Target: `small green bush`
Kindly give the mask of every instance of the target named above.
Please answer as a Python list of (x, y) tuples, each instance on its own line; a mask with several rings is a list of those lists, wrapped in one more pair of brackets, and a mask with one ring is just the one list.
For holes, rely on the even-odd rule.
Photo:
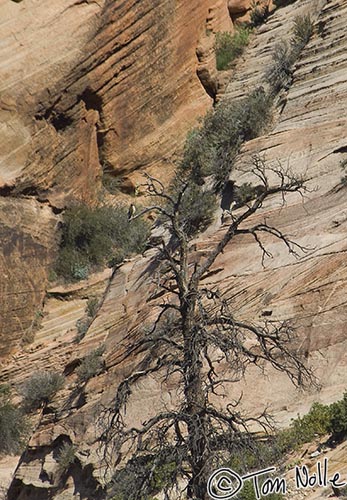
[(79, 342), (83, 339), (89, 328), (98, 310), (99, 306), (99, 300), (95, 297), (90, 297), (87, 302), (86, 309), (85, 308), (86, 316), (82, 317), (83, 318), (78, 319), (76, 323), (77, 333), (76, 341)]
[[(239, 494), (238, 493), (234, 500), (256, 500), (257, 498), (255, 493), (253, 484), (252, 480), (247, 480), (244, 484), (242, 489)], [(261, 500), (280, 500), (284, 499), (284, 495), (278, 494), (273, 493), (271, 494), (270, 494), (265, 497), (261, 496)], [(262, 481), (261, 477), (259, 482), (261, 485)]]
[[(158, 465), (153, 468), (155, 457), (151, 456), (141, 456), (137, 458), (129, 460), (124, 468), (116, 472), (113, 478), (113, 483), (112, 500), (155, 500), (155, 495), (164, 489), (169, 488), (174, 484), (177, 473), (177, 464), (173, 461), (164, 462)], [(140, 496), (139, 491), (147, 481), (152, 472), (152, 476), (145, 487), (145, 491)]]
[(253, 441), (249, 438), (244, 440), (244, 442), (238, 443), (235, 447), (230, 450), (231, 454), (227, 466), (236, 471), (242, 475), (253, 469), (259, 469), (275, 463), (278, 458), (278, 451), (275, 445), (275, 438), (269, 437), (265, 442)]
[(250, 29), (246, 27), (238, 27), (233, 35), (228, 32), (217, 32), (216, 35), (215, 45), (216, 61), (216, 67), (218, 71), (229, 69), (234, 60), (242, 54), (249, 41)]
[(215, 45), (216, 61), (216, 67), (218, 71), (224, 70), (228, 69), (230, 64), (232, 60), (232, 35), (228, 32), (217, 32), (216, 35)]
[(60, 448), (59, 450), (59, 454), (57, 459), (58, 465), (60, 470), (66, 472), (69, 468), (75, 461), (76, 459), (74, 446), (70, 443), (68, 442), (64, 442)]
[(101, 346), (84, 357), (81, 363), (76, 370), (76, 373), (80, 381), (85, 382), (91, 378), (99, 374), (103, 370), (104, 366), (103, 354), (105, 349), (104, 350), (104, 346)]
[(270, 67), (265, 74), (265, 78), (269, 85), (271, 89), (272, 94), (275, 95), (283, 88), (288, 85), (292, 77), (292, 67), (293, 61), (290, 49), (287, 43), (282, 41), (276, 45), (272, 57), (272, 63)]
[(207, 114), (201, 127), (192, 134), (188, 138), (181, 165), (182, 171), (190, 170), (193, 179), (198, 183), (203, 183), (203, 177), (213, 175), (217, 189), (223, 184), (230, 172), (235, 158), (240, 146), (243, 142), (257, 137), (264, 129), (270, 120), (272, 100), (261, 87), (256, 89), (247, 97), (237, 102), (222, 102), (216, 106), (214, 110)]
[[(125, 249), (121, 248), (117, 248), (113, 250), (112, 255), (108, 263), (109, 268), (110, 267), (115, 267), (122, 263), (124, 260), (129, 254)], [(143, 250), (146, 247), (144, 246)]]
[(206, 176), (213, 175), (216, 191), (221, 189), (231, 170), (237, 153), (241, 144), (260, 135), (270, 120), (272, 101), (271, 97), (261, 87), (256, 89), (247, 97), (237, 102), (226, 102), (222, 101), (210, 112), (206, 116), (200, 128), (195, 130), (188, 135), (179, 171), (189, 174), (196, 184), (203, 184)]
[(21, 391), (23, 398), (23, 405), (26, 410), (29, 411), (39, 408), (42, 404), (47, 404), (59, 390), (63, 387), (65, 379), (63, 376), (55, 372), (44, 371), (35, 373), (22, 385)]
[(277, 443), (281, 453), (285, 453), (313, 440), (316, 435), (321, 436), (329, 432), (331, 413), (329, 406), (316, 402), (312, 406), (308, 414), (305, 415), (292, 420), (292, 422), (289, 428), (284, 430), (279, 433)]
[(126, 207), (104, 207), (90, 208), (84, 205), (67, 209), (64, 215), (59, 256), (55, 268), (58, 275), (68, 280), (75, 281), (86, 278), (91, 271), (105, 265), (113, 265), (120, 256), (119, 249), (124, 256), (143, 251), (149, 234), (149, 224), (142, 220), (136, 219), (129, 224)]
[(120, 188), (121, 182), (119, 178), (109, 173), (104, 173), (103, 177), (102, 178), (102, 183), (104, 187), (109, 193), (113, 194), (117, 194), (120, 192)]
[(75, 339), (79, 342), (82, 340), (87, 332), (92, 320), (90, 319), (92, 318), (88, 317), (86, 318), (82, 318), (78, 319), (76, 323), (77, 333), (77, 339)]
[(297, 16), (294, 21), (293, 32), (293, 36), (291, 40), (292, 50), (293, 54), (292, 58), (295, 59), (299, 54), (311, 38), (313, 31), (313, 24), (310, 15), (305, 15), (303, 16)]
[[(218, 142), (218, 132), (215, 134), (208, 129), (208, 121), (213, 118), (215, 111), (212, 111), (206, 114), (203, 125), (188, 132), (184, 146), (183, 157), (180, 163), (178, 171), (179, 177), (184, 176), (188, 174), (193, 182), (198, 185), (203, 185), (205, 177), (213, 174), (213, 166), (216, 156), (216, 152), (215, 143)], [(216, 109), (220, 110), (222, 103)]]
[(28, 433), (29, 427), (26, 417), (21, 410), (13, 405), (10, 400), (10, 388), (6, 385), (0, 385), (0, 453), (7, 454), (15, 454), (21, 452), (25, 443), (25, 439)]
[(49, 272), (48, 277), (48, 281), (50, 282), (54, 282), (56, 281), (58, 277), (56, 273), (53, 269), (50, 269)]
[(333, 433), (334, 435), (339, 434), (347, 434), (347, 392), (345, 392), (343, 396), (342, 400), (341, 400), (330, 405), (329, 410), (330, 410), (330, 414), (329, 431)]
[(88, 317), (93, 318), (94, 318), (98, 310), (99, 306), (99, 302), (97, 298), (95, 297), (89, 297), (87, 303), (86, 310)]
[(42, 321), (44, 316), (43, 311), (40, 310), (36, 311), (36, 312), (32, 323), (25, 333), (22, 338), (22, 344), (25, 345), (31, 344), (34, 341), (35, 337), (35, 333), (41, 329), (42, 327)]
[(216, 207), (216, 196), (212, 193), (208, 191), (203, 191), (202, 187), (192, 183), (184, 194), (179, 213), (180, 224), (187, 236), (190, 237), (201, 231), (205, 230), (212, 221)]
[(265, 74), (265, 78), (272, 90), (270, 91), (274, 94), (277, 94), (280, 90), (288, 85), (292, 78), (292, 67), (312, 35), (313, 29), (313, 24), (309, 15), (304, 16), (299, 16), (295, 18), (293, 28), (293, 34), (289, 45), (283, 41), (276, 45), (273, 55), (273, 62), (269, 69)]
[(299, 416), (295, 419), (293, 419), (291, 425), (286, 429), (278, 433), (275, 444), (280, 455), (296, 449), (303, 444), (310, 442), (316, 437), (325, 435), (329, 433), (340, 436), (347, 434), (347, 392), (345, 392), (342, 399), (330, 405), (326, 405), (316, 402), (312, 406), (309, 412), (303, 416)]
[(266, 125), (268, 124), (271, 117), (271, 111), (272, 101), (269, 95), (265, 92), (263, 88), (259, 87), (252, 92), (249, 96), (240, 103), (240, 107), (238, 110), (239, 116), (236, 115), (238, 119), (241, 138), (242, 142), (256, 138), (262, 133)]
[(248, 182), (247, 182), (235, 187), (235, 195), (236, 207), (242, 206), (253, 200), (258, 196), (264, 191), (264, 186), (260, 185), (255, 186)]

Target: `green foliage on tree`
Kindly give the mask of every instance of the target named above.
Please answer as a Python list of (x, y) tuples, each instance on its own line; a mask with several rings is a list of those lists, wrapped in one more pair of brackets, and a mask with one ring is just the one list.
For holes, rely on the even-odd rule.
[(248, 44), (251, 30), (247, 27), (238, 27), (233, 34), (226, 32), (217, 32), (215, 42), (216, 66), (218, 71), (229, 69), (233, 61), (242, 54), (245, 48)]
[(334, 435), (341, 434), (347, 434), (347, 392), (345, 392), (343, 396), (342, 400), (341, 400), (330, 405), (329, 409), (330, 415), (329, 429)]
[(265, 78), (270, 86), (272, 94), (275, 94), (290, 84), (292, 77), (292, 69), (295, 62), (298, 58), (303, 49), (308, 42), (313, 32), (313, 24), (309, 15), (299, 16), (295, 18), (292, 32), (293, 34), (289, 44), (283, 41), (276, 45), (273, 55), (273, 62), (269, 69), (266, 73)]
[(272, 101), (269, 95), (260, 87), (254, 91), (248, 96), (236, 102), (222, 102), (206, 115), (201, 126), (193, 131), (188, 135), (179, 169), (179, 175), (188, 174), (194, 183), (199, 185), (203, 184), (206, 177), (212, 176), (215, 190), (221, 190), (232, 169), (237, 154), (242, 143), (260, 135), (268, 124), (271, 118), (271, 109)]
[(5, 385), (0, 385), (0, 453), (5, 454), (14, 454), (19, 453), (22, 451), (29, 429), (29, 425), (27, 419), (20, 408), (18, 408), (11, 403), (9, 386)]
[(92, 351), (87, 355), (83, 359), (81, 363), (76, 370), (76, 373), (80, 381), (87, 382), (91, 378), (99, 374), (103, 370), (104, 366), (103, 354), (105, 349), (104, 346), (102, 346)]
[(65, 378), (60, 374), (56, 372), (44, 371), (36, 372), (25, 382), (21, 388), (21, 393), (23, 397), (23, 406), (27, 411), (31, 411), (37, 409), (41, 406), (50, 402), (54, 395), (64, 386)]

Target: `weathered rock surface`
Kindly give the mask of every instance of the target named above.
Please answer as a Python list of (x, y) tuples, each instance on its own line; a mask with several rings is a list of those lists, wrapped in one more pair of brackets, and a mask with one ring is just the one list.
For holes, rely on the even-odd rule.
[[(230, 23), (225, 0), (184, 1), (134, 0), (129, 2), (62, 0), (56, 2), (28, 0), (17, 3), (10, 0), (0, 0), (1, 65), (0, 74), (0, 195), (5, 195), (0, 205), (16, 213), (16, 217), (0, 217), (2, 239), (24, 238), (21, 233), (25, 231), (25, 244), (13, 244), (13, 253), (7, 243), (0, 249), (1, 297), (4, 314), (0, 315), (0, 331), (8, 352), (28, 328), (40, 308), (47, 281), (47, 269), (54, 252), (54, 215), (45, 204), (58, 208), (80, 201), (95, 205), (99, 200), (103, 166), (120, 174), (143, 168), (158, 168), (163, 176), (172, 168), (169, 160), (181, 145), (186, 132), (212, 103), (196, 74), (198, 60), (196, 54), (199, 39), (208, 27), (216, 31)], [(30, 230), (30, 223), (22, 228), (30, 203), (40, 212), (40, 206), (33, 199), (43, 204), (44, 219), (39, 216)], [(36, 224), (43, 226), (40, 234), (36, 235)], [(32, 201), (22, 201), (21, 196), (33, 197)]]
[[(320, 399), (326, 402), (340, 397), (345, 387), (346, 361), (344, 353), (347, 339), (344, 318), (344, 299), (346, 282), (345, 267), (346, 206), (344, 189), (339, 190), (341, 175), (340, 161), (345, 158), (346, 138), (342, 131), (346, 125), (346, 59), (343, 55), (347, 45), (347, 37), (342, 20), (347, 8), (343, 2), (303, 1), (277, 11), (259, 31), (249, 48), (248, 57), (237, 71), (226, 92), (230, 99), (234, 99), (257, 86), (262, 73), (267, 66), (275, 43), (290, 36), (290, 22), (298, 15), (310, 13), (315, 22), (315, 33), (297, 63), (292, 86), (283, 100), (274, 128), (270, 133), (245, 145), (238, 161), (243, 165), (255, 153), (264, 154), (268, 162), (277, 161), (290, 165), (294, 172), (304, 173), (311, 178), (310, 185), (312, 191), (305, 200), (288, 200), (288, 206), (279, 212), (274, 203), (266, 212), (270, 220), (301, 244), (311, 249), (306, 256), (295, 262), (280, 252), (278, 244), (271, 244), (270, 251), (277, 258), (267, 264), (268, 269), (256, 271), (254, 264), (243, 258), (243, 254), (256, 255), (256, 247), (246, 241), (241, 244), (239, 254), (235, 248), (229, 257), (239, 272), (247, 277), (247, 291), (241, 294), (245, 282), (231, 279), (230, 293), (237, 298), (235, 303), (248, 315), (261, 315), (262, 309), (271, 309), (276, 318), (294, 318), (300, 324), (303, 345), (323, 383), (322, 392), (297, 399), (294, 392), (279, 375), (274, 376), (270, 385), (265, 382), (257, 386), (257, 393), (264, 393), (264, 399), (283, 410), (281, 417), (287, 422), (292, 410), (307, 410), (313, 400)], [(255, 394), (250, 377), (245, 395), (251, 405), (255, 405)], [(220, 266), (227, 268), (228, 258), (226, 253)], [(225, 288), (229, 280), (220, 276)], [(286, 32), (281, 31), (286, 24)]]
[(52, 262), (56, 222), (56, 218), (49, 207), (30, 199), (0, 198), (0, 237), (1, 241), (0, 254), (0, 270), (1, 274), (0, 287), (0, 359), (9, 354), (14, 347), (18, 345), (20, 341), (31, 326), (37, 314), (41, 311), (46, 290), (47, 274), (47, 269)]
[(251, 12), (256, 9), (260, 12), (264, 11), (265, 8), (270, 12), (275, 9), (272, 0), (228, 0), (228, 9), (233, 22), (237, 23), (241, 23), (250, 20)]
[(90, 202), (95, 200), (101, 174), (101, 163), (120, 173), (163, 162), (164, 158), (170, 157), (180, 143), (187, 130), (209, 105), (210, 101), (196, 76), (197, 61), (195, 52), (201, 35), (212, 22), (214, 31), (228, 23), (226, 1), (182, 2), (136, 1), (116, 3), (109, 1), (77, 2), (73, 0), (62, 0), (56, 3), (27, 1), (19, 4), (5, 0), (0, 0), (1, 36), (5, 41), (1, 48), (2, 69), (0, 109), (3, 139), (0, 151), (0, 175), (2, 185), (13, 189), (13, 193), (30, 192), (50, 200), (52, 204), (63, 206), (70, 197)]
[[(227, 95), (233, 99), (241, 97), (260, 83), (271, 59), (271, 52), (279, 40), (290, 36), (290, 27), (296, 15), (311, 12), (315, 22), (315, 32), (296, 65), (292, 86), (282, 99), (271, 130), (267, 134), (244, 145), (238, 162), (243, 166), (254, 153), (266, 154), (266, 161), (280, 161), (300, 173), (308, 173), (310, 190), (303, 199), (295, 195), (289, 196), (284, 207), (275, 196), (253, 217), (252, 222), (267, 220), (308, 250), (297, 259), (288, 254), (281, 242), (265, 239), (266, 244), (274, 259), (265, 259), (265, 269), (261, 264), (261, 253), (255, 242), (246, 237), (233, 241), (215, 263), (214, 272), (205, 282), (218, 286), (231, 301), (239, 317), (259, 322), (271, 310), (271, 319), (292, 319), (297, 324), (303, 350), (323, 385), (321, 391), (307, 394), (298, 393), (283, 375), (268, 369), (264, 377), (250, 369), (244, 383), (230, 388), (229, 397), (244, 395), (243, 403), (248, 410), (259, 411), (269, 404), (280, 424), (284, 425), (299, 412), (305, 412), (313, 401), (330, 402), (340, 398), (347, 384), (346, 355), (347, 337), (345, 304), (347, 274), (346, 267), (347, 191), (340, 186), (341, 171), (339, 163), (346, 158), (347, 58), (346, 3), (338, 0), (304, 0), (276, 11), (254, 37), (227, 90)], [(158, 300), (151, 278), (153, 251), (144, 256), (132, 259), (115, 272), (105, 290), (102, 304), (85, 336), (72, 353), (70, 343), (57, 349), (62, 362), (56, 366), (63, 371), (64, 364), (68, 363), (66, 388), (58, 395), (33, 435), (28, 455), (23, 458), (9, 492), (9, 499), (46, 499), (49, 490), (53, 498), (98, 498), (98, 482), (102, 483), (102, 473), (96, 451), (97, 421), (101, 405), (110, 403), (119, 382), (139, 366), (140, 359), (126, 353), (129, 348), (156, 316)], [(176, 396), (176, 386), (164, 386), (159, 379), (150, 378), (138, 385), (127, 409), (129, 416), (135, 421), (143, 421), (157, 408), (170, 403)], [(73, 363), (101, 343), (106, 343), (106, 370), (78, 389)], [(60, 442), (68, 437), (78, 448), (78, 470), (73, 472), (62, 486), (56, 489), (55, 454)], [(208, 252), (210, 247), (221, 238), (226, 228), (218, 222), (196, 241), (197, 257)], [(71, 324), (82, 314), (85, 301), (83, 297), (71, 307)], [(40, 332), (43, 345), (34, 352), (39, 365), (40, 352), (51, 350), (44, 340), (48, 327), (48, 323)], [(19, 376), (15, 359), (6, 366), (6, 376), (15, 381)], [(57, 319), (67, 305), (56, 296), (51, 299)], [(90, 481), (90, 489), (81, 486), (80, 477)], [(23, 367), (23, 379), (29, 375), (31, 367)], [(343, 450), (335, 455), (335, 460), (343, 460)], [(48, 480), (43, 471), (49, 471), (52, 476)]]
[[(342, 483), (346, 482), (347, 468), (347, 463), (345, 457), (347, 445), (346, 442), (338, 445), (332, 449), (324, 443), (324, 439), (322, 440), (316, 439), (316, 443), (314, 443), (310, 446), (303, 446), (299, 452), (293, 453), (287, 462), (286, 472), (280, 477), (285, 477), (287, 488), (287, 492), (284, 498), (299, 500), (307, 498), (311, 500), (322, 500), (328, 498), (334, 498), (339, 497), (343, 499), (347, 497), (345, 487), (338, 489), (340, 495), (335, 495), (329, 482), (326, 487), (318, 484), (299, 489), (300, 483), (296, 481), (296, 465), (299, 469), (300, 477), (305, 482), (305, 475), (303, 471), (304, 467), (308, 469), (310, 476), (316, 475), (319, 461), (320, 465), (322, 471), (327, 473), (327, 479), (332, 479), (337, 472)], [(316, 456), (311, 458), (312, 451)], [(325, 461), (325, 460), (327, 460), (327, 467)]]

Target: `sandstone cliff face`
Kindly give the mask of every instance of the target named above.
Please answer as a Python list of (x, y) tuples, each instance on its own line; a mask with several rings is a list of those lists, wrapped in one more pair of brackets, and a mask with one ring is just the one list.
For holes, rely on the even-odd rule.
[(0, 308), (1, 312), (0, 329), (0, 358), (9, 354), (13, 346), (18, 344), (31, 327), (36, 315), (41, 311), (46, 289), (47, 269), (52, 263), (52, 251), (56, 222), (50, 208), (31, 199), (13, 199), (0, 197), (0, 235), (1, 241), (0, 264), (1, 275), (0, 288)]
[[(2, 279), (0, 297), (6, 312), (0, 319), (0, 331), (7, 340), (4, 353), (15, 347), (41, 307), (44, 289), (47, 285), (47, 269), (54, 256), (54, 233), (58, 219), (48, 206), (58, 212), (68, 204), (80, 201), (95, 205), (99, 199), (103, 167), (120, 175), (144, 168), (160, 168), (161, 175), (165, 176), (171, 168), (170, 159), (181, 145), (186, 133), (198, 117), (212, 104), (196, 74), (197, 62), (196, 50), (200, 38), (207, 29), (232, 29), (225, 1), (155, 1), (149, 0), (120, 2), (61, 0), (56, 2), (28, 0), (18, 3), (8, 0), (0, 0), (1, 62), (0, 107), (0, 187), (1, 204), (13, 213), (13, 219), (2, 217), (0, 231), (5, 239), (23, 231), (21, 221), (30, 217), (27, 213), (29, 206), (40, 214), (35, 221), (31, 234), (30, 223), (25, 226), (26, 244), (13, 246), (13, 254), (6, 245), (1, 249), (0, 268)], [(28, 254), (36, 252), (35, 265)], [(35, 224), (43, 226), (40, 232), (35, 231)], [(208, 65), (214, 66), (213, 56)]]
[(2, 36), (6, 41), (2, 49), (1, 113), (3, 140), (0, 153), (2, 185), (13, 189), (13, 193), (37, 193), (40, 198), (47, 198), (53, 205), (64, 206), (70, 197), (92, 202), (95, 198), (103, 164), (119, 173), (124, 173), (146, 166), (161, 163), (172, 155), (188, 128), (208, 106), (210, 101), (196, 76), (197, 61), (195, 52), (200, 38), (210, 24), (216, 30), (229, 24), (225, 1), (213, 2), (135, 1), (117, 3), (109, 1), (94, 2), (78, 2), (71, 0), (39, 3), (29, 0), (20, 4), (2, 0), (0, 4)]
[[(264, 378), (250, 370), (243, 385), (230, 390), (229, 397), (237, 397), (243, 389), (245, 408), (259, 411), (269, 403), (278, 420), (284, 424), (299, 411), (306, 411), (314, 400), (329, 402), (339, 398), (346, 386), (346, 349), (347, 337), (345, 316), (346, 270), (345, 262), (347, 217), (346, 189), (340, 186), (341, 170), (339, 164), (346, 156), (347, 61), (346, 57), (347, 33), (344, 20), (347, 12), (346, 3), (338, 0), (304, 0), (276, 11), (254, 36), (244, 58), (239, 64), (227, 89), (227, 97), (237, 99), (258, 85), (270, 63), (271, 52), (279, 40), (288, 38), (293, 20), (297, 14), (311, 13), (315, 24), (314, 35), (296, 65), (293, 82), (288, 92), (282, 95), (271, 130), (263, 136), (244, 145), (238, 161), (241, 166), (255, 153), (265, 154), (267, 161), (289, 162), (294, 171), (309, 174), (311, 190), (303, 200), (293, 195), (287, 198), (287, 206), (281, 207), (278, 198), (271, 199), (254, 218), (253, 223), (264, 218), (307, 248), (308, 252), (296, 261), (279, 242), (266, 241), (274, 259), (265, 261), (265, 270), (261, 265), (259, 249), (252, 240), (245, 237), (232, 243), (220, 257), (206, 283), (217, 285), (232, 302), (240, 317), (256, 321), (270, 311), (273, 319), (292, 319), (298, 324), (301, 340), (309, 362), (321, 380), (322, 390), (318, 393), (298, 394), (285, 377), (269, 370)], [(66, 387), (56, 398), (44, 416), (37, 415), (38, 427), (31, 439), (28, 452), (22, 458), (9, 490), (9, 499), (69, 499), (102, 497), (103, 471), (100, 466), (95, 439), (98, 431), (96, 426), (101, 404), (111, 404), (117, 384), (139, 365), (140, 359), (127, 355), (127, 349), (156, 316), (158, 299), (150, 296), (154, 291), (150, 273), (154, 251), (150, 251), (143, 257), (137, 257), (124, 264), (110, 276), (100, 276), (80, 290), (52, 290), (46, 304), (42, 328), (30, 346), (30, 352), (17, 354), (17, 358), (9, 361), (3, 371), (3, 380), (21, 381), (28, 377), (33, 368), (47, 368), (53, 361), (57, 370), (65, 371), (67, 378)], [(175, 397), (175, 387), (162, 385), (160, 380), (150, 377), (137, 387), (127, 411), (134, 421), (145, 420), (158, 405), (169, 404)], [(82, 357), (102, 343), (106, 343), (105, 371), (78, 389), (74, 368)], [(83, 316), (87, 296), (97, 294), (103, 301), (81, 344), (72, 347), (71, 343), (76, 335), (76, 320)], [(56, 461), (57, 451), (65, 439), (73, 442), (77, 448), (77, 461), (68, 478), (61, 479)], [(196, 241), (196, 259), (220, 239), (226, 228), (221, 226), (219, 220)]]
[(273, 0), (228, 0), (228, 8), (230, 16), (235, 23), (241, 23), (250, 19), (251, 14), (252, 10), (256, 9), (261, 12), (266, 8), (270, 13), (274, 8)]

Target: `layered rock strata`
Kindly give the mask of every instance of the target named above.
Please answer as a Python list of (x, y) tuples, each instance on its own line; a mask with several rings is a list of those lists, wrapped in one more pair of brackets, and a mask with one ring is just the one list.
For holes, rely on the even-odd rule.
[[(25, 238), (25, 245), (13, 244), (13, 255), (7, 243), (0, 245), (1, 301), (5, 311), (0, 317), (0, 331), (6, 341), (6, 352), (18, 346), (18, 341), (33, 321), (42, 304), (44, 289), (47, 285), (48, 268), (54, 257), (56, 227), (59, 221), (58, 212), (70, 204), (83, 202), (92, 205), (100, 202), (103, 169), (118, 175), (124, 175), (135, 170), (153, 169), (165, 178), (172, 170), (171, 160), (181, 145), (188, 130), (210, 105), (211, 101), (196, 74), (198, 61), (196, 51), (200, 37), (209, 29), (218, 30), (231, 25), (225, 0), (214, 2), (210, 0), (185, 2), (151, 0), (116, 2), (109, 0), (91, 1), (61, 0), (56, 2), (28, 0), (16, 3), (10, 0), (0, 0), (1, 62), (0, 75), (0, 186), (1, 206), (17, 215), (12, 217), (0, 217), (1, 240)], [(25, 219), (34, 218), (32, 230)], [(131, 179), (123, 185), (135, 189)], [(27, 214), (28, 210), (35, 210), (42, 215)], [(42, 231), (36, 231), (36, 224), (42, 225)], [(30, 256), (35, 246), (37, 257)], [(211, 55), (209, 65), (215, 64)]]
[[(263, 75), (271, 63), (271, 54), (279, 40), (288, 39), (295, 16), (310, 13), (314, 20), (314, 34), (296, 64), (291, 87), (283, 94), (271, 129), (267, 134), (244, 145), (237, 163), (244, 168), (254, 153), (265, 155), (267, 161), (288, 164), (295, 172), (309, 176), (309, 190), (303, 199), (295, 195), (288, 196), (286, 206), (274, 196), (250, 222), (262, 222), (264, 218), (307, 249), (297, 260), (287, 253), (281, 242), (268, 239), (264, 241), (273, 258), (265, 261), (265, 269), (261, 264), (261, 253), (256, 243), (246, 236), (232, 242), (218, 259), (206, 284), (217, 286), (230, 301), (239, 317), (256, 322), (269, 315), (274, 319), (290, 319), (297, 325), (302, 349), (322, 384), (321, 392), (298, 393), (284, 375), (268, 370), (264, 377), (250, 369), (244, 382), (227, 390), (229, 399), (244, 394), (243, 402), (245, 409), (259, 412), (269, 404), (282, 426), (298, 413), (306, 411), (314, 400), (329, 402), (340, 398), (346, 385), (346, 349), (347, 337), (345, 316), (347, 203), (345, 189), (341, 184), (340, 162), (346, 158), (347, 148), (345, 135), (347, 99), (346, 55), (347, 33), (344, 21), (347, 11), (347, 3), (336, 0), (305, 0), (276, 11), (256, 33), (227, 90), (227, 96), (238, 99), (263, 82)], [(140, 366), (141, 357), (126, 355), (129, 349), (156, 317), (158, 297), (151, 279), (152, 260), (154, 256), (151, 250), (143, 257), (135, 258), (121, 266), (112, 277), (104, 293), (102, 304), (85, 336), (69, 358), (69, 346), (66, 351), (68, 367), (66, 387), (51, 404), (31, 440), (28, 453), (23, 456), (9, 491), (9, 499), (35, 499), (51, 497), (60, 499), (95, 498), (102, 496), (103, 470), (99, 468), (96, 421), (103, 405), (111, 405), (117, 384)], [(137, 386), (126, 412), (133, 422), (145, 421), (159, 406), (172, 404), (176, 396), (176, 386), (162, 384), (158, 378), (150, 377)], [(84, 355), (102, 343), (106, 343), (105, 371), (79, 388), (73, 367)], [(57, 471), (56, 453), (63, 440), (69, 440), (76, 446), (78, 463), (63, 483)], [(222, 227), (219, 221), (196, 241), (194, 260), (205, 254), (224, 234), (228, 221)], [(15, 378), (16, 362), (7, 365), (7, 376)], [(238, 182), (250, 179), (245, 173), (243, 178), (236, 171), (232, 174)]]

